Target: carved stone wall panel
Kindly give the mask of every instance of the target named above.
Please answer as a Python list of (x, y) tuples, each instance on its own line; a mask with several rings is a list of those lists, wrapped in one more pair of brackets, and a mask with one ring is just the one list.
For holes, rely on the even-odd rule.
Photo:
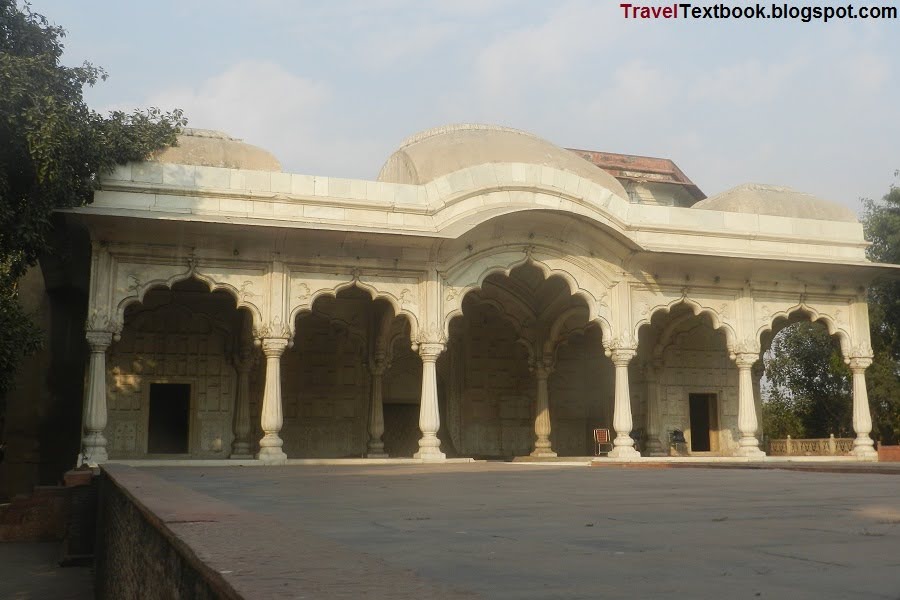
[(282, 358), (282, 395), (285, 420), (282, 436), (285, 442), (284, 449), (290, 458), (314, 458), (360, 456), (365, 452), (367, 437), (368, 396), (370, 377), (366, 363), (365, 340), (351, 333), (345, 328), (336, 328), (327, 318), (314, 314), (299, 318), (294, 347), (286, 351)]
[(718, 428), (709, 432), (718, 443), (717, 454), (732, 455), (738, 450), (737, 438), (730, 433), (737, 428), (737, 371), (724, 345), (722, 336), (708, 326), (693, 326), (676, 334), (663, 356), (663, 364), (658, 374), (661, 387), (660, 406), (660, 428), (662, 441), (666, 443), (667, 433), (675, 429), (683, 430), (690, 441), (691, 428), (689, 404), (689, 395), (695, 393), (702, 394), (711, 393), (716, 395)]
[(574, 335), (558, 351), (554, 370), (548, 381), (549, 390), (553, 449), (561, 456), (581, 456), (593, 454), (591, 433), (594, 428), (612, 428), (612, 407), (614, 391), (614, 369), (610, 360), (604, 356), (604, 350), (599, 336)]
[[(219, 439), (223, 449), (230, 446), (232, 434), (230, 425), (234, 399), (235, 373), (228, 356), (231, 332), (228, 319), (235, 312), (214, 300), (204, 306), (213, 313), (195, 312), (189, 304), (191, 300), (168, 291), (153, 292), (147, 295), (145, 304), (129, 309), (120, 340), (110, 347), (107, 361), (109, 426), (107, 430), (111, 458), (130, 458), (146, 456), (150, 385), (154, 383), (183, 383), (191, 386), (191, 403), (189, 453), (195, 457), (222, 456), (222, 451), (210, 451), (210, 439)], [(197, 303), (202, 306), (207, 298)]]
[(140, 426), (136, 418), (129, 418), (124, 415), (116, 415), (116, 419), (111, 419), (107, 427), (109, 444), (108, 449), (108, 453), (123, 456), (132, 456), (138, 453), (138, 448), (142, 447), (142, 439), (138, 433)]
[(201, 413), (198, 419), (199, 435), (199, 444), (200, 448), (198, 454), (205, 458), (226, 458), (230, 450), (231, 444), (230, 433), (232, 424), (220, 414)]

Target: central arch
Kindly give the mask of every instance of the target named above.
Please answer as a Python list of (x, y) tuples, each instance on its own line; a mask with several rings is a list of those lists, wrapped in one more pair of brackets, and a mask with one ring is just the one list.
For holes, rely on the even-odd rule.
[(546, 265), (527, 258), (507, 269), (497, 268), (484, 272), (477, 285), (468, 288), (447, 321), (448, 348), (438, 363), (438, 373), (448, 382), (442, 399), (448, 419), (444, 434), (463, 455), (509, 458), (519, 456), (550, 457), (562, 454), (584, 456), (592, 453), (591, 430), (610, 416), (613, 391), (611, 363), (605, 373), (604, 343), (607, 339), (598, 321), (590, 321), (591, 307), (570, 276), (552, 271)]

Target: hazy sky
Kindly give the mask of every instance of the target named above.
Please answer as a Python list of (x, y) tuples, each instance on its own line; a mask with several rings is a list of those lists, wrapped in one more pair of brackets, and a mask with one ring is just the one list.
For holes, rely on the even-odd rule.
[(184, 108), (192, 127), (219, 129), (273, 151), (287, 171), (371, 179), (403, 138), (425, 128), (455, 122), (497, 123), (530, 131), (561, 146), (672, 158), (709, 196), (748, 181), (788, 185), (859, 209), (859, 197), (880, 197), (889, 189), (900, 161), (900, 21), (848, 21), (823, 24), (782, 21), (625, 21), (617, 1), (483, 0), (368, 0), (319, 2), (192, 0), (168, 1), (32, 0), (33, 8), (68, 30), (66, 64), (88, 60), (107, 69), (110, 78), (86, 94), (93, 108), (151, 106)]

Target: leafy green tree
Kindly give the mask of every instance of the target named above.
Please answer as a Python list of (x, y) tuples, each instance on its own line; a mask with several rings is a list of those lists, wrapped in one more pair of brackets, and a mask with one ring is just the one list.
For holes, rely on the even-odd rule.
[(784, 439), (788, 436), (799, 439), (807, 436), (804, 424), (800, 416), (800, 408), (789, 394), (776, 393), (768, 395), (762, 406), (763, 431), (768, 439)]
[(852, 436), (852, 406), (849, 370), (845, 364), (838, 344), (820, 323), (799, 322), (787, 326), (775, 336), (765, 367), (765, 374), (769, 384), (768, 397), (763, 406), (764, 430), (771, 439), (788, 435), (795, 437), (828, 437), (832, 432), (837, 437)]
[(51, 214), (55, 209), (79, 206), (90, 202), (101, 174), (111, 170), (116, 164), (145, 159), (153, 151), (175, 143), (177, 131), (186, 123), (180, 111), (165, 114), (155, 109), (128, 113), (117, 111), (104, 116), (90, 109), (83, 100), (82, 89), (106, 78), (104, 70), (87, 63), (72, 68), (61, 64), (64, 30), (31, 10), (27, 3), (20, 7), (15, 0), (0, 0), (0, 399), (10, 385), (16, 368), (22, 358), (40, 346), (40, 332), (18, 301), (17, 282), (42, 254), (50, 251)]
[[(866, 373), (869, 396), (873, 419), (873, 438), (889, 444), (896, 444), (900, 438), (900, 279), (883, 279), (869, 288), (869, 301), (871, 334), (874, 357), (873, 363)], [(880, 201), (865, 200), (864, 224), (867, 238), (873, 243), (868, 250), (869, 259), (877, 262), (900, 264), (900, 188), (893, 186)]]

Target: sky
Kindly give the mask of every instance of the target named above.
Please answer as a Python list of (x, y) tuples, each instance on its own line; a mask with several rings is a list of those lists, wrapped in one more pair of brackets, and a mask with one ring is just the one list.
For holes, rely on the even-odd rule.
[[(900, 21), (700, 21), (626, 20), (617, 0), (364, 0), (302, 1), (156, 0), (152, 1), (32, 0), (32, 8), (67, 30), (65, 64), (89, 61), (104, 68), (110, 77), (84, 94), (90, 106), (99, 111), (152, 106), (184, 109), (191, 127), (221, 130), (274, 153), (288, 172), (371, 179), (404, 138), (424, 129), (451, 123), (491, 123), (523, 129), (564, 147), (671, 158), (709, 197), (746, 181), (786, 185), (860, 210), (860, 198), (881, 198), (898, 180), (894, 172), (900, 168)], [(868, 0), (890, 6), (895, 0)]]

